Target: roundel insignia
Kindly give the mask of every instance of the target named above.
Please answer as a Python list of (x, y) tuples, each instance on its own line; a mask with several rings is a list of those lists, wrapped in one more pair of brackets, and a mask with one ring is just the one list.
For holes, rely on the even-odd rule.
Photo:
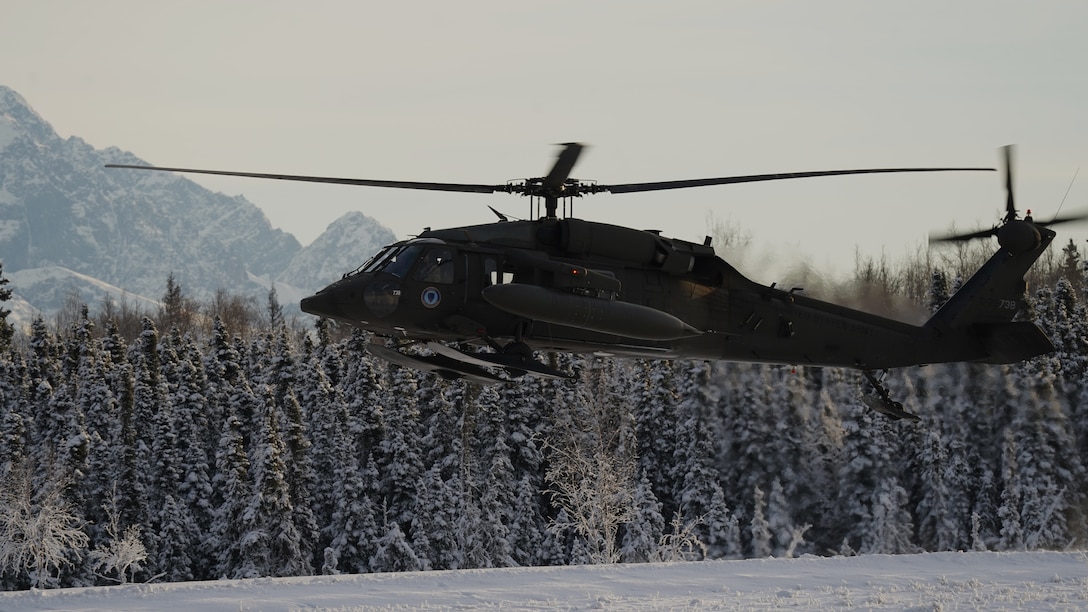
[(429, 287), (424, 289), (421, 295), (421, 300), (423, 305), (428, 308), (435, 308), (441, 301), (441, 294), (437, 288)]

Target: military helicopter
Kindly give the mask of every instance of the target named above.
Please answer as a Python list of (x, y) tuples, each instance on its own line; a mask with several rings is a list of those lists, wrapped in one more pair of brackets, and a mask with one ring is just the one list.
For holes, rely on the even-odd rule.
[[(620, 194), (762, 181), (856, 174), (995, 170), (957, 167), (849, 169), (604, 185), (569, 177), (584, 146), (567, 142), (546, 176), (496, 184), (458, 184), (321, 177), (113, 164), (109, 167), (438, 191), (518, 194), (544, 201), (544, 215), (535, 220), (512, 221), (500, 213), (497, 223), (425, 231), (415, 238), (389, 245), (355, 270), (300, 303), (304, 312), (345, 322), (393, 340), (393, 346), (371, 343), (370, 352), (395, 364), (480, 383), (493, 383), (524, 375), (567, 379), (570, 375), (534, 358), (534, 351), (572, 352), (654, 359), (689, 358), (852, 368), (862, 372), (877, 392), (872, 408), (896, 418), (915, 418), (894, 401), (875, 373), (891, 368), (943, 362), (1012, 363), (1055, 350), (1051, 342), (1033, 322), (1013, 321), (1026, 290), (1024, 275), (1055, 237), (1050, 224), (1019, 217), (1014, 206), (1009, 148), (1005, 148), (1006, 214), (999, 226), (981, 232), (934, 238), (946, 242), (997, 235), (999, 251), (936, 313), (920, 327), (803, 296), (797, 290), (756, 284), (716, 254), (708, 236), (702, 243), (667, 238), (657, 233), (558, 215), (560, 201), (600, 193)], [(405, 350), (421, 344), (429, 351)]]

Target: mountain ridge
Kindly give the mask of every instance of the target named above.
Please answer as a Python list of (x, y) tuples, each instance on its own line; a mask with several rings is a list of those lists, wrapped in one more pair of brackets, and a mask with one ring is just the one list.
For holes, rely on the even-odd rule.
[(289, 286), (284, 293), (292, 295), (310, 293), (366, 260), (381, 245), (394, 241), (393, 233), (373, 219), (357, 212), (343, 216), (306, 248), (290, 233), (272, 226), (264, 212), (244, 197), (212, 192), (177, 174), (108, 170), (106, 163), (145, 164), (135, 154), (112, 147), (98, 150), (77, 136), (63, 138), (15, 91), (0, 84), (0, 257), (6, 273), (55, 268), (71, 270), (72, 275), (30, 275), (52, 281), (11, 285), (16, 295), (45, 316), (59, 309), (64, 295), (72, 290), (84, 295), (102, 295), (86, 278), (153, 301), (165, 292), (166, 278), (172, 274), (187, 294), (203, 301), (222, 289), (247, 295), (263, 295), (269, 285)]

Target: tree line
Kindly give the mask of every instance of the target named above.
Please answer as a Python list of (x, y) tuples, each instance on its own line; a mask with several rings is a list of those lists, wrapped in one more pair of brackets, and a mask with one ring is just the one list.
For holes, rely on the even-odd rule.
[[(858, 400), (866, 382), (845, 370), (693, 361), (640, 361), (564, 355), (543, 356), (578, 376), (574, 383), (526, 378), (495, 387), (449, 382), (373, 359), (366, 351), (370, 336), (316, 320), (311, 330), (295, 329), (270, 292), (266, 313), (238, 331), (185, 297), (171, 280), (160, 313), (145, 313), (132, 333), (83, 305), (59, 327), (37, 318), (28, 333), (4, 331), (0, 353), (0, 584), (4, 589), (223, 578), (586, 563), (955, 550), (1018, 550), (1083, 546), (1088, 524), (1084, 458), (1088, 456), (1088, 332), (1084, 309), (1085, 270), (1072, 243), (1058, 260), (1044, 262), (1026, 316), (1038, 322), (1059, 347), (1053, 354), (1010, 366), (952, 364), (891, 371), (883, 381), (920, 423), (895, 422), (871, 412)], [(937, 309), (962, 278), (951, 265), (899, 272), (869, 262), (852, 281), (859, 296), (903, 295), (902, 278), (927, 279), (911, 298), (923, 309)]]

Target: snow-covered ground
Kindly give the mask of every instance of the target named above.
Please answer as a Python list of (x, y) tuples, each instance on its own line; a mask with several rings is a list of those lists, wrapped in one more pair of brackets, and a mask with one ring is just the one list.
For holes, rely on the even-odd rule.
[(1015, 609), (1046, 610), (1088, 610), (1088, 552), (1033, 552), (1029, 553), (942, 553), (732, 561), (418, 572), (160, 584), (0, 593), (0, 611), (45, 610), (149, 610), (164, 611), (219, 610), (236, 612), (253, 610), (490, 609), (554, 610), (558, 609), (691, 610), (791, 608), (795, 609), (992, 610)]

